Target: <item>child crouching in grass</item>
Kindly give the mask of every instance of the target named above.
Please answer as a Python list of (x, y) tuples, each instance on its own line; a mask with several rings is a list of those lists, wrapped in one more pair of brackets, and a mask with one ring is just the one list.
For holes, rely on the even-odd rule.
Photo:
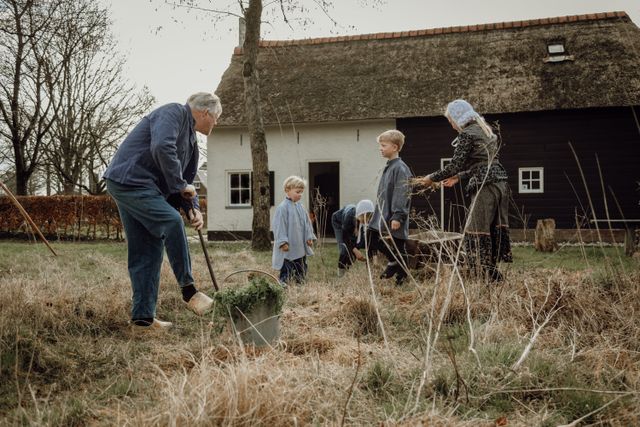
[(372, 201), (366, 199), (361, 201), (356, 205), (350, 204), (335, 212), (332, 216), (332, 225), (339, 250), (338, 269), (338, 277), (342, 277), (346, 271), (353, 263), (354, 258), (360, 260), (365, 259), (360, 250), (365, 248), (364, 227), (369, 221), (374, 210), (374, 205)]
[(280, 270), (279, 281), (284, 285), (293, 280), (299, 284), (304, 281), (307, 271), (306, 256), (313, 255), (312, 245), (316, 237), (308, 214), (300, 201), (307, 183), (297, 175), (286, 178), (283, 185), (286, 198), (276, 207), (272, 225), (274, 236), (274, 243), (272, 259), (272, 268)]

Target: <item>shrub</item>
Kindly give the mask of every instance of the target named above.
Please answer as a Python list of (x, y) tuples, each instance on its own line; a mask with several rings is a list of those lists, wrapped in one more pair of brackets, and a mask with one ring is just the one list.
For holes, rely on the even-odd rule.
[[(119, 240), (124, 238), (123, 229), (117, 206), (113, 199), (107, 195), (58, 195), (54, 196), (17, 196), (16, 198), (26, 211), (41, 231), (48, 239), (59, 240), (73, 239), (78, 240), (113, 239)], [(24, 237), (29, 235), (32, 231), (19, 211), (9, 197), (3, 196), (0, 200), (0, 235), (15, 237)], [(200, 199), (201, 210), (206, 219), (206, 199)]]
[[(108, 196), (67, 195), (69, 196), (18, 196), (17, 199), (41, 231), (49, 238), (59, 239), (72, 238), (109, 238), (113, 236), (117, 239), (122, 238), (122, 226), (115, 202)], [(4, 234), (16, 236), (23, 236), (31, 231), (21, 213), (8, 197), (0, 197), (0, 229)]]
[(388, 390), (391, 385), (394, 378), (393, 372), (390, 366), (387, 364), (378, 360), (367, 371), (363, 382), (363, 386), (374, 394), (378, 394)]

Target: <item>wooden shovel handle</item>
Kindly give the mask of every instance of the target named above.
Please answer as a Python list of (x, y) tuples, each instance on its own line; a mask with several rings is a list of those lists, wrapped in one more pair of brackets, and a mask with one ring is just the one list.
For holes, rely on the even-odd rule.
[(56, 252), (52, 248), (37, 226), (33, 221), (26, 211), (12, 193), (6, 185), (0, 180), (0, 185), (5, 192), (9, 197), (27, 221), (31, 227), (38, 235), (45, 244), (53, 254), (55, 256), (57, 256)]

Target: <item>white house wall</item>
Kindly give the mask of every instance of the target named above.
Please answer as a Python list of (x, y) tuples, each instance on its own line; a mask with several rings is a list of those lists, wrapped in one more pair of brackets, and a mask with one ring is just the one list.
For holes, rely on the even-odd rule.
[[(355, 203), (364, 198), (374, 199), (378, 180), (385, 162), (379, 152), (376, 140), (377, 135), (388, 129), (395, 129), (395, 120), (363, 122), (297, 125), (293, 127), (267, 127), (266, 133), (269, 163), (269, 169), (275, 173), (275, 205), (279, 203), (284, 196), (282, 185), (283, 180), (290, 175), (299, 175), (308, 180), (309, 162), (339, 162), (340, 180), (340, 206), (350, 203)], [(229, 172), (247, 171), (251, 170), (251, 158), (249, 137), (246, 128), (215, 128), (207, 140), (208, 166), (207, 186), (208, 190), (208, 231), (250, 231), (252, 222), (252, 209), (248, 207), (230, 207), (227, 182)], [(304, 191), (304, 206), (309, 207), (308, 191)]]

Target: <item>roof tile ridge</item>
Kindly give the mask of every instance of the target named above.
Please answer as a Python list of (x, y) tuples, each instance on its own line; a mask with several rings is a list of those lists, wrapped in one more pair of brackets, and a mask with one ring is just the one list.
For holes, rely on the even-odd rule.
[[(444, 27), (403, 31), (371, 33), (328, 37), (282, 40), (260, 40), (259, 47), (295, 46), (367, 40), (373, 40), (420, 37), (454, 33), (476, 32), (492, 30), (500, 30), (580, 22), (629, 18), (628, 14), (624, 11), (611, 11), (605, 12), (531, 19), (527, 20), (508, 21), (502, 22)], [(234, 49), (234, 56), (243, 54), (243, 48), (239, 46)]]

